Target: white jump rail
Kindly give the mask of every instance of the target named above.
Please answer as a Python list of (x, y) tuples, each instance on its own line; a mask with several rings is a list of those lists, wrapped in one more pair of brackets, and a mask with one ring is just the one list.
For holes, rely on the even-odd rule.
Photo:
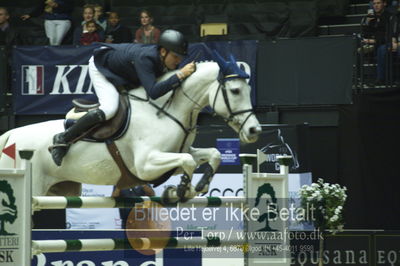
[(32, 207), (33, 211), (37, 211), (45, 209), (55, 209), (78, 208), (133, 208), (136, 204), (153, 203), (161, 204), (165, 207), (177, 207), (178, 205), (182, 207), (190, 206), (201, 207), (231, 207), (229, 206), (240, 207), (246, 204), (246, 198), (242, 197), (196, 197), (183, 203), (163, 204), (161, 197), (136, 197), (124, 198), (102, 197), (70, 197), (54, 196), (50, 197), (42, 196), (34, 196), (32, 199)]
[(184, 248), (190, 246), (201, 247), (217, 247), (237, 245), (245, 246), (245, 240), (232, 239), (228, 240), (222, 240), (218, 237), (210, 238), (202, 238), (198, 237), (194, 238), (184, 238), (172, 237), (168, 238), (146, 238), (124, 239), (88, 239), (66, 240), (48, 240), (32, 241), (32, 251), (34, 256), (42, 253), (65, 252), (102, 251), (134, 249), (135, 250), (161, 249), (168, 248)]

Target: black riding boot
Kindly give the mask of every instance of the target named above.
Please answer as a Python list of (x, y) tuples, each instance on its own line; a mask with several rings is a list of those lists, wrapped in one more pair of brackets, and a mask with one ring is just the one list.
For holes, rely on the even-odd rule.
[(56, 165), (60, 166), (63, 158), (66, 154), (72, 141), (97, 124), (101, 122), (105, 121), (105, 115), (103, 111), (99, 109), (95, 109), (97, 110), (90, 111), (79, 119), (80, 120), (75, 121), (77, 122), (65, 131), (61, 133), (55, 135), (53, 139), (53, 145), (51, 148), (51, 154), (54, 161)]

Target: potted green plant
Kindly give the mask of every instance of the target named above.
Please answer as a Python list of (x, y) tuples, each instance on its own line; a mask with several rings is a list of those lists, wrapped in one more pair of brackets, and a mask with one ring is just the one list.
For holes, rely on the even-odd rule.
[[(315, 227), (319, 229), (322, 234), (327, 230), (334, 234), (339, 231), (342, 231), (344, 226), (343, 211), (344, 206), (347, 196), (346, 191), (347, 191), (346, 187), (335, 184), (325, 183), (323, 179), (319, 178), (317, 182), (310, 185), (303, 185), (299, 191), (301, 203), (301, 207), (310, 212), (311, 212), (308, 217), (313, 217), (312, 221)], [(319, 266), (323, 265), (323, 236), (319, 240)]]

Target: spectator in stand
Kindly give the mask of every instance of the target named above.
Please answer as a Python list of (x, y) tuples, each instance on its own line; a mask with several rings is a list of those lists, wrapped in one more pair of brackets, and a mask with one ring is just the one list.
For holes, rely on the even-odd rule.
[(160, 30), (154, 26), (153, 25), (153, 17), (150, 12), (146, 10), (142, 10), (140, 14), (140, 19), (141, 27), (136, 31), (135, 38), (134, 42), (146, 44), (153, 44), (158, 42), (160, 35)]
[(93, 20), (85, 23), (85, 26), (87, 30), (87, 32), (86, 32), (81, 35), (80, 44), (83, 45), (89, 45), (93, 43), (94, 42), (99, 42), (103, 41), (103, 40), (98, 33), (98, 29), (100, 26)]
[(95, 11), (94, 16), (94, 18), (97, 24), (101, 26), (103, 30), (106, 30), (107, 24), (107, 20), (104, 15), (103, 8), (100, 4), (97, 4), (93, 5)]
[(40, 16), (44, 11), (44, 25), (47, 38), (49, 39), (50, 45), (60, 45), (62, 42), (65, 36), (71, 27), (71, 14), (73, 7), (73, 0), (47, 0), (41, 3), (43, 4), (38, 6), (29, 14), (25, 14), (21, 16), (21, 20), (26, 20), (32, 17)]
[(108, 43), (125, 43), (132, 42), (132, 39), (133, 41), (131, 30), (126, 27), (120, 24), (120, 20), (119, 16), (117, 12), (110, 12), (108, 17), (108, 21), (106, 30), (105, 35), (106, 37), (105, 42)]
[[(95, 20), (94, 17), (95, 11), (93, 5), (85, 5), (83, 9), (83, 15), (82, 13), (83, 19), (81, 25), (76, 28), (75, 29), (73, 35), (73, 44), (75, 45), (79, 45), (82, 34), (86, 33), (88, 31), (85, 26), (86, 22)], [(101, 27), (99, 28), (98, 29), (98, 34), (103, 41), (104, 37), (104, 31)]]
[(389, 61), (388, 58), (391, 54), (390, 51), (394, 52), (397, 50), (396, 25), (396, 18), (385, 9), (387, 4), (385, 0), (373, 0), (373, 11), (368, 13), (362, 20), (361, 24), (362, 28), (362, 34), (363, 38), (362, 41), (363, 47), (372, 47), (376, 51), (377, 59), (377, 75), (375, 85), (381, 85), (385, 83), (388, 66), (387, 65)]
[[(397, 0), (386, 0), (386, 4), (387, 6), (386, 8), (390, 13), (394, 14), (398, 13), (399, 3), (399, 1)], [(373, 9), (373, 0), (369, 1), (369, 7), (372, 11)]]
[(12, 49), (10, 49), (12, 45), (15, 45), (19, 43), (19, 37), (18, 32), (9, 22), (9, 14), (8, 10), (4, 7), (0, 7), (0, 46), (5, 46), (6, 48), (6, 53), (7, 53)]
[(11, 89), (11, 80), (12, 82), (11, 73), (11, 61), (12, 57), (11, 56), (12, 46), (20, 44), (20, 40), (18, 32), (9, 22), (9, 14), (8, 10), (4, 7), (0, 7), (0, 46), (5, 46), (5, 53), (8, 63), (6, 66), (7, 77), (6, 80), (6, 88), (0, 88), (0, 95), (7, 89), (10, 93)]

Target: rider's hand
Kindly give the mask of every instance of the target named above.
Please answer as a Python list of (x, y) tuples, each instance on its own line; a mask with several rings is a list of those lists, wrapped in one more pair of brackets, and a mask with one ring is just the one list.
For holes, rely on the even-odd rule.
[(195, 72), (196, 68), (195, 62), (193, 60), (192, 62), (187, 64), (182, 68), (181, 67), (180, 71), (183, 75), (183, 79), (187, 78), (188, 77), (194, 72)]

